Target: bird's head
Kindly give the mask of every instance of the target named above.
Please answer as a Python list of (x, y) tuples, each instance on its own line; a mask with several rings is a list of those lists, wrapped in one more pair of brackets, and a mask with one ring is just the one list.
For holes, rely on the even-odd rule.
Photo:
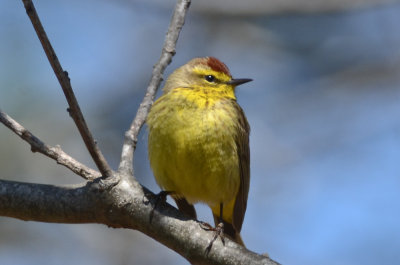
[(236, 86), (237, 86), (253, 80), (251, 79), (233, 79), (226, 65), (214, 57), (206, 57), (202, 58), (195, 58), (191, 60), (186, 64), (177, 69), (169, 76), (163, 89), (164, 93), (167, 93), (173, 89), (182, 87), (191, 88), (204, 88), (233, 94)]

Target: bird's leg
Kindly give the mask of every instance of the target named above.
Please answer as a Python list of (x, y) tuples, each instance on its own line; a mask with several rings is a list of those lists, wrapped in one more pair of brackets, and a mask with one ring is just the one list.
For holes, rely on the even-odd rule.
[(150, 215), (149, 220), (151, 224), (154, 214), (154, 212), (156, 208), (160, 203), (160, 202), (165, 203), (166, 201), (167, 196), (170, 195), (175, 194), (175, 192), (173, 191), (160, 191), (159, 193), (154, 196), (156, 197), (154, 205), (150, 213)]
[(213, 244), (218, 237), (220, 237), (223, 244), (225, 245), (225, 241), (223, 231), (224, 231), (223, 214), (223, 203), (220, 203), (220, 208), (219, 223), (215, 226), (217, 227), (213, 227), (207, 223), (203, 222), (200, 222), (204, 229), (208, 231), (214, 231), (214, 236), (212, 240), (210, 242), (208, 246), (205, 251), (207, 255), (209, 253), (211, 249)]
[(197, 216), (196, 211), (193, 205), (188, 202), (185, 198), (181, 197), (175, 197), (177, 196), (173, 197), (173, 198), (180, 212), (184, 213), (186, 215), (192, 219), (197, 219)]

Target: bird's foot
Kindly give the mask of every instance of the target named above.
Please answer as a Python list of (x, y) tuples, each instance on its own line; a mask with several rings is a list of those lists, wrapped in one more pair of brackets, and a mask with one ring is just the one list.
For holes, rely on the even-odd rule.
[(209, 224), (205, 222), (200, 222), (200, 226), (205, 230), (208, 231), (212, 231), (214, 232), (214, 236), (212, 240), (210, 242), (205, 251), (205, 252), (207, 256), (210, 251), (214, 242), (215, 242), (218, 237), (220, 237), (223, 244), (224, 245), (225, 245), (224, 232), (223, 234), (224, 229), (224, 225), (223, 222), (221, 222), (215, 227), (214, 227)]

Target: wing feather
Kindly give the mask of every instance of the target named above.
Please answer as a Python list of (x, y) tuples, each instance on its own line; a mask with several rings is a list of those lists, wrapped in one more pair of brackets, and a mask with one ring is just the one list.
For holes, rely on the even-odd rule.
[(237, 146), (237, 150), (239, 162), (240, 178), (240, 185), (236, 199), (234, 207), (233, 218), (233, 225), (238, 234), (240, 233), (244, 218), (247, 206), (247, 202), (249, 189), (250, 177), (250, 156), (249, 141), (250, 127), (243, 111), (239, 105), (234, 101), (234, 106), (236, 110), (238, 119), (237, 136), (236, 142)]

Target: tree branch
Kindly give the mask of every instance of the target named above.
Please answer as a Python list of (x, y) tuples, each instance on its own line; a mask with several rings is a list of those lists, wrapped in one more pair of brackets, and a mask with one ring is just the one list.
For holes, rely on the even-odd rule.
[(97, 145), (85, 121), (85, 120), (73, 91), (67, 71), (64, 71), (42, 25), (32, 1), (30, 0), (22, 0), (28, 15), (45, 52), (48, 59), (59, 82), (69, 105), (68, 111), (75, 123), (88, 150), (96, 165), (103, 176), (108, 177), (112, 177), (112, 171), (106, 160)]
[(84, 185), (59, 187), (51, 185), (35, 184), (0, 180), (0, 215), (12, 217), (24, 220), (60, 223), (98, 223), (117, 228), (126, 228), (138, 230), (146, 234), (180, 254), (193, 264), (256, 264), (275, 265), (279, 264), (265, 256), (254, 253), (227, 239), (224, 246), (219, 239), (214, 243), (209, 255), (204, 252), (213, 236), (213, 232), (203, 230), (198, 222), (189, 219), (172, 206), (165, 204), (155, 210), (153, 220), (149, 222), (150, 214), (153, 208), (153, 199), (150, 203), (145, 195), (155, 198), (153, 194), (135, 182), (122, 179), (112, 190), (106, 191), (101, 188), (99, 181), (89, 182)]
[(48, 157), (52, 158), (54, 160), (58, 163), (66, 167), (78, 175), (79, 175), (88, 180), (92, 180), (100, 176), (100, 173), (77, 161), (73, 158), (64, 152), (59, 146), (53, 147), (46, 144), (5, 113), (0, 109), (0, 122), (2, 123), (11, 130), (31, 145), (31, 151), (41, 153)]
[(120, 172), (124, 171), (126, 175), (133, 175), (133, 155), (138, 140), (137, 137), (144, 123), (157, 91), (160, 85), (164, 71), (172, 60), (172, 58), (175, 54), (175, 47), (181, 30), (184, 24), (186, 14), (191, 2), (190, 0), (178, 0), (176, 4), (174, 13), (171, 20), (165, 39), (161, 55), (159, 60), (153, 68), (152, 75), (143, 100), (139, 107), (135, 117), (128, 131), (126, 131), (121, 157), (121, 161), (118, 169)]

